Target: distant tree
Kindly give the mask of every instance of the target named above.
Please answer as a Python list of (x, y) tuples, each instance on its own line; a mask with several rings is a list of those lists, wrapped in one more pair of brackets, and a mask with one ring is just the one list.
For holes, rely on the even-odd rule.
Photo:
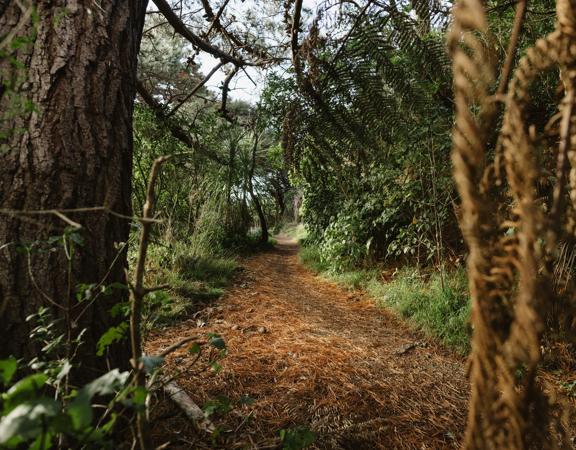
[[(77, 331), (86, 327), (84, 365), (100, 369), (104, 364), (92, 358), (97, 340), (113, 324), (109, 309), (112, 305), (125, 299), (125, 290), (113, 289), (113, 295), (101, 296), (91, 305), (89, 299), (78, 305), (76, 299), (78, 286), (124, 284), (129, 221), (106, 212), (65, 213), (69, 219), (82, 225), (78, 238), (68, 234), (68, 242), (77, 241), (73, 255), (62, 251), (65, 241), (58, 251), (46, 251), (44, 242), (52, 237), (65, 235), (70, 224), (53, 214), (16, 214), (9, 211), (30, 211), (104, 207), (120, 215), (131, 216), (132, 117), (135, 93), (136, 66), (146, 8), (147, 0), (131, 0), (96, 2), (35, 1), (26, 6), (28, 2), (10, 0), (0, 3), (0, 208), (3, 213), (0, 217), (0, 357), (30, 355), (29, 330), (24, 318), (42, 305), (51, 307)], [(127, 354), (119, 350), (110, 357), (112, 365), (126, 364)]]

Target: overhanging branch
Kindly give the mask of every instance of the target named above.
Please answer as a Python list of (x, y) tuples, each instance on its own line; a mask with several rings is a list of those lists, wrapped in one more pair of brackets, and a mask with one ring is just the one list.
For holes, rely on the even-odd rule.
[(222, 60), (223, 61), (232, 63), (237, 66), (253, 65), (214, 46), (197, 35), (186, 26), (174, 12), (166, 0), (153, 0), (155, 4), (177, 33), (181, 35), (196, 47)]
[(218, 154), (203, 145), (199, 142), (192, 138), (190, 134), (179, 125), (167, 116), (162, 105), (153, 97), (140, 80), (137, 80), (136, 85), (136, 89), (142, 99), (154, 112), (158, 119), (162, 120), (174, 137), (186, 145), (191, 149), (204, 156), (222, 165), (227, 165), (227, 162), (220, 158)]

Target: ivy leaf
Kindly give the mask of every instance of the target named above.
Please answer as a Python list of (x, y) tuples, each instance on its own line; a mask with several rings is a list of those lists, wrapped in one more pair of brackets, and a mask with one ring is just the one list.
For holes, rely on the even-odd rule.
[(26, 377), (15, 384), (8, 390), (8, 392), (2, 395), (2, 400), (4, 404), (4, 413), (8, 412), (24, 402), (31, 401), (38, 397), (38, 392), (45, 384), (48, 379), (47, 374), (39, 373)]
[(17, 369), (18, 363), (15, 358), (12, 357), (4, 360), (0, 360), (0, 380), (4, 385), (8, 385), (11, 380)]
[(221, 336), (213, 334), (210, 334), (210, 337), (209, 344), (220, 350), (222, 350), (226, 349), (226, 345), (225, 342)]
[(164, 363), (164, 359), (163, 357), (153, 356), (143, 356), (141, 359), (144, 366), (144, 369), (147, 374), (150, 374), (154, 372)]

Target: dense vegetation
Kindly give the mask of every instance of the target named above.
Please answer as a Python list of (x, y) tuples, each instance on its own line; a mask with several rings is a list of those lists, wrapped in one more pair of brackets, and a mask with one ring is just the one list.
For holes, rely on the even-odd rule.
[[(392, 308), (417, 327), (464, 355), (470, 351), (470, 303), (465, 267), (468, 250), (460, 227), (464, 211), (453, 177), (451, 157), (456, 116), (455, 79), (446, 39), (452, 23), (452, 3), (427, 0), (378, 2), (317, 1), (311, 11), (301, 1), (157, 1), (70, 8), (16, 1), (0, 2), (0, 215), (0, 322), (6, 325), (6, 335), (0, 338), (0, 448), (106, 448), (128, 439), (117, 431), (129, 423), (134, 445), (150, 448), (147, 425), (150, 395), (161, 387), (164, 355), (145, 355), (142, 349), (147, 333), (189, 318), (224, 292), (236, 273), (241, 256), (268, 249), (275, 233), (291, 234), (301, 241), (301, 260), (314, 270), (353, 289), (364, 289), (383, 307)], [(556, 13), (548, 2), (534, 0), (520, 17), (515, 2), (485, 1), (486, 16), (492, 32), (481, 36), (500, 77), (492, 89), (496, 104), (505, 96), (510, 70), (536, 41), (554, 30)], [(548, 71), (530, 87), (532, 100), (523, 113), (534, 134), (549, 133), (537, 142), (542, 176), (534, 187), (546, 210), (558, 180), (556, 154), (551, 150), (560, 137), (547, 119), (555, 114), (564, 89), (558, 71)], [(555, 307), (546, 315), (543, 345), (549, 347), (572, 333), (573, 304), (561, 296), (570, 289), (555, 287)], [(218, 371), (227, 345), (218, 335), (207, 335), (189, 349), (205, 367)], [(575, 262), (572, 235), (549, 262), (552, 270), (568, 287)], [(487, 162), (497, 162), (504, 108), (495, 106), (485, 137)], [(235, 98), (234, 82), (261, 84), (250, 102)], [(305, 429), (301, 435), (282, 434), (284, 448), (300, 448), (310, 443)], [(506, 185), (495, 185), (491, 194), (507, 211), (515, 199), (506, 199)], [(515, 43), (511, 31), (520, 20)]]

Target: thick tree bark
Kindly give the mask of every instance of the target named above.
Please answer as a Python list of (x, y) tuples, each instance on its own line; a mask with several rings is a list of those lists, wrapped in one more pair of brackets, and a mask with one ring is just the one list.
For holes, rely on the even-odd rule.
[[(69, 258), (62, 249), (50, 252), (40, 250), (51, 236), (62, 235), (67, 224), (53, 215), (7, 214), (7, 210), (37, 210), (103, 207), (128, 217), (131, 213), (132, 121), (137, 59), (147, 0), (108, 0), (104, 2), (85, 2), (78, 0), (39, 0), (35, 3), (37, 21), (23, 22), (25, 2), (11, 0), (0, 18), (0, 43), (11, 30), (17, 37), (32, 37), (32, 43), (15, 49), (11, 55), (22, 66), (16, 67), (9, 58), (0, 59), (0, 80), (4, 86), (4, 95), (0, 94), (0, 233), (0, 355), (30, 356), (35, 351), (28, 338), (29, 327), (25, 322), (26, 316), (37, 311), (40, 306), (49, 306), (58, 317), (71, 319), (68, 332), (75, 334), (87, 327), (81, 360), (85, 367), (100, 370), (105, 366), (103, 359), (95, 357), (95, 346), (100, 336), (114, 323), (109, 312), (112, 305), (126, 299), (126, 291), (114, 290), (112, 295), (101, 295), (92, 304), (88, 301), (79, 304), (75, 298), (78, 285), (125, 283), (126, 247), (130, 221), (104, 212), (70, 213), (67, 217), (82, 225), (83, 244), (75, 246), (68, 277)], [(128, 357), (127, 345), (122, 345), (124, 350), (112, 351), (109, 362), (115, 366), (126, 364)], [(33, 111), (20, 110), (10, 114), (18, 98), (27, 100)], [(35, 249), (28, 255), (20, 250), (25, 245)]]

